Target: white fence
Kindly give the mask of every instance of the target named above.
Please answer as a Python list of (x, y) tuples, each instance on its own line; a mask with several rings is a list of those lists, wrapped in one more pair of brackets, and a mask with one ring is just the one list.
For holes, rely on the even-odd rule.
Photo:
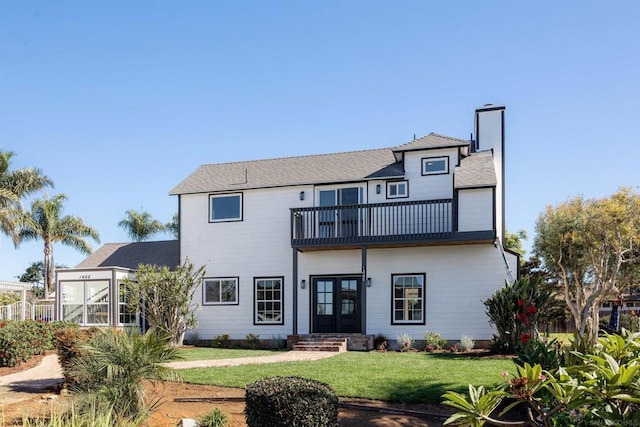
[(27, 302), (23, 303), (19, 301), (9, 305), (0, 306), (0, 320), (4, 321), (13, 320), (35, 320), (49, 322), (54, 320), (54, 305), (34, 304)]

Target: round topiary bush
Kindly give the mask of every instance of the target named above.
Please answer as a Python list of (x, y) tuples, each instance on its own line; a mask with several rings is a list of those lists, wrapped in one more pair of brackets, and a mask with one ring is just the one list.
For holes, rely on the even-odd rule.
[(285, 377), (276, 376), (262, 379), (246, 386), (245, 398), (246, 402), (245, 413), (247, 425), (251, 427), (292, 426), (338, 426), (338, 398), (334, 390), (326, 384), (313, 380), (293, 376)]

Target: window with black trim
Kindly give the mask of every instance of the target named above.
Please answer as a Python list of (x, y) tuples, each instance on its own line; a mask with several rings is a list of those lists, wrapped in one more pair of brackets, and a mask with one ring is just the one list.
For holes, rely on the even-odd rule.
[(388, 199), (395, 198), (404, 198), (408, 197), (408, 181), (404, 180), (405, 181), (397, 181), (387, 182), (387, 189), (386, 196)]
[(446, 157), (438, 157), (422, 158), (422, 175), (426, 175), (449, 174), (449, 157), (445, 156)]
[(425, 324), (424, 302), (425, 282), (426, 274), (394, 274), (392, 277), (392, 324)]
[(283, 277), (269, 277), (267, 278), (254, 278), (254, 298), (255, 302), (254, 309), (254, 324), (284, 324), (283, 307)]
[(210, 207), (209, 221), (212, 222), (235, 221), (242, 221), (243, 201), (242, 193), (237, 193), (233, 194), (209, 195)]
[(203, 305), (231, 305), (238, 304), (238, 277), (225, 277), (223, 278), (205, 278), (203, 282)]

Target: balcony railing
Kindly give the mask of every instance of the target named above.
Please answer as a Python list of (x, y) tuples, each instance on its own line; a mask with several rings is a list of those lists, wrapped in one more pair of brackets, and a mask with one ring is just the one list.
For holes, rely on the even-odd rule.
[(296, 248), (319, 246), (338, 246), (368, 244), (386, 244), (422, 242), (431, 242), (452, 240), (454, 236), (454, 199), (412, 201), (336, 206), (297, 208), (291, 208), (291, 224), (292, 246)]

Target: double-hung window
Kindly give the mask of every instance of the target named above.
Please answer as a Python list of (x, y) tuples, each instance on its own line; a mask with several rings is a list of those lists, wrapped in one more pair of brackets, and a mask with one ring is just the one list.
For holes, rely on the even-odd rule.
[(255, 324), (284, 324), (283, 309), (283, 277), (274, 277), (272, 278), (254, 278), (254, 294), (255, 298), (254, 319)]
[(209, 195), (209, 222), (242, 221), (243, 207), (242, 193), (237, 193), (233, 194), (227, 194)]
[(203, 282), (203, 305), (238, 305), (238, 277), (226, 277), (224, 278), (205, 278)]
[(425, 324), (425, 312), (424, 308), (425, 298), (425, 274), (394, 274), (392, 277), (392, 324)]

